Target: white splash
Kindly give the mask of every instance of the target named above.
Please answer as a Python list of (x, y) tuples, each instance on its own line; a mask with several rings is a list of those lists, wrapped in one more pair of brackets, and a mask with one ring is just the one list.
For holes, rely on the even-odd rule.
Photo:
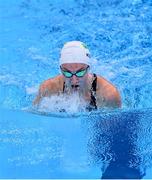
[(34, 86), (30, 87), (26, 87), (26, 93), (30, 95), (30, 94), (34, 94), (38, 93), (38, 86)]
[(77, 93), (74, 93), (70, 95), (54, 95), (50, 97), (44, 97), (41, 102), (38, 108), (38, 110), (42, 112), (67, 112), (68, 114), (72, 114), (80, 112), (84, 112), (86, 110), (86, 106), (87, 104), (83, 98)]

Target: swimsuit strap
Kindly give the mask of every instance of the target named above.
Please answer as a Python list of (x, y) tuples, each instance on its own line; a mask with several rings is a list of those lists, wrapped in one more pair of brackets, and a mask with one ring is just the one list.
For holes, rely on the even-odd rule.
[(92, 81), (91, 94), (90, 106), (95, 108), (96, 109), (97, 109), (96, 100), (96, 96), (95, 98), (96, 93), (97, 79), (97, 75), (95, 74), (93, 74), (94, 78), (93, 83)]
[(63, 88), (63, 94), (65, 90), (65, 83), (64, 81)]

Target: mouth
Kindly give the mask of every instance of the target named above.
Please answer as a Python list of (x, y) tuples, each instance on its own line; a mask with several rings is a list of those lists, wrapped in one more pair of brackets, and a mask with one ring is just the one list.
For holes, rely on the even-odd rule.
[(72, 89), (78, 89), (79, 87), (79, 85), (71, 85)]

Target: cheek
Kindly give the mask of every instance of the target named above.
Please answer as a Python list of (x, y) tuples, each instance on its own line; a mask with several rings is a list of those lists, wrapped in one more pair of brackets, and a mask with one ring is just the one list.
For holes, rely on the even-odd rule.
[(86, 73), (81, 79), (83, 82), (87, 80), (88, 76)]
[(80, 85), (83, 85), (85, 82), (85, 77), (82, 77), (81, 79), (80, 77), (78, 81)]
[(78, 79), (79, 82), (84, 82), (85, 78), (83, 77), (79, 78)]
[(66, 83), (70, 84), (69, 83), (71, 82), (71, 78), (65, 78)]

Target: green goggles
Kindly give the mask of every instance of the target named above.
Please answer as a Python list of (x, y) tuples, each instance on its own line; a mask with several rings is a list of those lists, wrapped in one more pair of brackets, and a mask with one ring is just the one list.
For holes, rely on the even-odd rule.
[(72, 72), (65, 70), (64, 71), (61, 67), (61, 71), (63, 75), (67, 78), (71, 78), (74, 74), (76, 77), (82, 77), (86, 74), (89, 67), (88, 65), (88, 67), (82, 70), (79, 70), (75, 72)]

